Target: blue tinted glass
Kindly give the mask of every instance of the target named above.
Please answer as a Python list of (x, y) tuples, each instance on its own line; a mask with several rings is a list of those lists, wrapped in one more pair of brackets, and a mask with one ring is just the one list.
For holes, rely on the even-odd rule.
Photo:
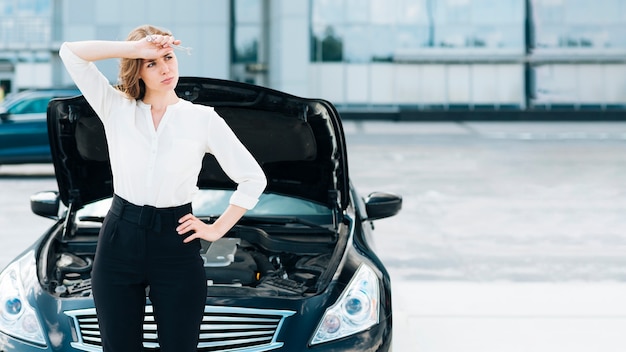
[(388, 26), (372, 26), (371, 29), (372, 37), (377, 39), (373, 45), (370, 45), (372, 53), (370, 60), (373, 61), (389, 61), (392, 59), (397, 47), (397, 31), (395, 28)]
[(606, 27), (609, 34), (607, 44), (608, 48), (626, 48), (626, 26), (622, 25), (614, 25), (616, 26)]
[(261, 31), (260, 25), (239, 25), (235, 28), (234, 39), (235, 54), (233, 58), (233, 62), (243, 63), (248, 62), (258, 62), (258, 48)]
[(553, 48), (557, 47), (568, 48), (586, 48), (591, 49), (614, 48), (626, 48), (620, 29), (626, 26), (626, 3), (620, 0), (598, 0), (594, 1), (580, 0), (531, 0), (533, 12), (533, 27), (535, 35), (535, 47), (540, 48)]
[(233, 50), (232, 62), (237, 63), (253, 63), (258, 61), (258, 48), (260, 41), (261, 34), (262, 4), (262, 0), (234, 0), (234, 26), (232, 42)]
[(397, 14), (395, 23), (398, 25), (407, 25), (411, 24), (422, 25), (426, 25), (430, 22), (428, 8), (428, 3), (433, 1), (431, 0), (397, 0), (397, 5), (395, 10)]
[(435, 23), (439, 26), (443, 26), (453, 24), (466, 24), (470, 22), (471, 7), (470, 6), (471, 2), (467, 0), (441, 0), (439, 1), (434, 1), (433, 8)]
[(525, 20), (525, 4), (523, 0), (475, 0), (471, 2), (471, 22), (476, 25), (481, 25), (485, 24), (494, 25), (509, 25), (514, 24), (523, 25)]
[(379, 42), (378, 37), (372, 37), (369, 26), (346, 26), (344, 30), (345, 34), (344, 37), (344, 61), (355, 63), (364, 62), (370, 62), (372, 53), (371, 48), (380, 45), (377, 43), (373, 43), (370, 38), (377, 38), (375, 42)]
[(319, 25), (314, 27), (313, 33), (311, 55), (313, 61), (326, 61), (337, 62), (343, 60), (343, 49), (345, 33), (344, 26), (336, 25), (335, 26), (329, 25)]
[(430, 46), (429, 41), (429, 35), (430, 31), (428, 26), (420, 26), (414, 25), (416, 26), (400, 26), (396, 27), (396, 49), (411, 49)]
[[(486, 48), (494, 50), (516, 48), (523, 50), (525, 46), (525, 0), (312, 0), (312, 60), (317, 61), (336, 61), (340, 56), (342, 61), (359, 62), (387, 60), (392, 59), (395, 53), (415, 51), (425, 47), (448, 48)], [(342, 55), (325, 55), (330, 51), (336, 52), (341, 51)], [(334, 30), (330, 37), (328, 30), (331, 26)], [(326, 44), (322, 45), (321, 40), (326, 40)]]
[(477, 26), (473, 27), (472, 37), (469, 43), (471, 43), (473, 47), (479, 47), (496, 49), (497, 48), (524, 48), (524, 32), (520, 30), (519, 26), (511, 25), (508, 26), (504, 25), (494, 26)]
[[(367, 3), (362, 0), (345, 0), (345, 15), (345, 22), (352, 24), (364, 24), (368, 23), (370, 16), (370, 10), (368, 6), (363, 5)], [(341, 1), (337, 1), (337, 3), (341, 3)]]
[(46, 43), (50, 41), (51, 32), (52, 8), (50, 0), (0, 0), (0, 42), (10, 47), (12, 43)]
[(473, 26), (461, 25), (447, 25), (443, 26), (439, 26), (435, 29), (434, 42), (435, 47), (456, 48), (465, 47), (467, 44), (467, 40), (469, 40), (467, 34), (471, 32)]
[(345, 22), (346, 17), (344, 11), (345, 5), (345, 1), (339, 0), (312, 0), (312, 20), (313, 24), (336, 24)]
[(433, 12), (435, 20), (435, 40), (434, 45), (439, 47), (452, 48), (472, 47), (477, 48), (524, 48), (524, 0), (441, 0), (436, 3)]
[(395, 10), (398, 4), (396, 0), (369, 0), (370, 6), (370, 23), (377, 25), (384, 24), (389, 25), (393, 25), (396, 21), (396, 16), (397, 12)]
[(235, 0), (235, 19), (236, 23), (240, 23), (257, 24), (261, 22), (261, 11), (262, 0)]

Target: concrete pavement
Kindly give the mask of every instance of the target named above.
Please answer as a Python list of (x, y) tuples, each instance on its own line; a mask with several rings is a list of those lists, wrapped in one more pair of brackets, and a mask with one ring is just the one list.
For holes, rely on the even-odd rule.
[(384, 263), (388, 266), (392, 277), (394, 317), (394, 352), (520, 351), (626, 351), (626, 339), (623, 334), (626, 320), (626, 215), (626, 122), (553, 123), (527, 122), (416, 123), (348, 122), (346, 128), (351, 164), (351, 176), (364, 192), (387, 189), (402, 194), (406, 202), (398, 217), (377, 222), (376, 243)]
[(585, 351), (620, 352), (626, 350), (626, 338), (624, 334), (626, 323), (626, 283), (528, 283), (418, 282), (402, 281), (393, 284), (394, 305), (394, 351), (447, 352), (469, 352), (500, 351), (513, 352), (566, 351), (570, 352)]

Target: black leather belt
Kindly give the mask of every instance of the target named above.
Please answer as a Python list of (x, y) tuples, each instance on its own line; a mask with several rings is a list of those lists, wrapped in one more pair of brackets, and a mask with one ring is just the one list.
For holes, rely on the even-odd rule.
[(141, 206), (136, 205), (114, 194), (111, 206), (110, 211), (122, 219), (137, 225), (144, 229), (149, 229), (158, 232), (161, 230), (162, 223), (177, 224), (179, 219), (183, 216), (192, 212), (192, 207), (190, 203), (175, 207), (159, 208), (147, 205)]

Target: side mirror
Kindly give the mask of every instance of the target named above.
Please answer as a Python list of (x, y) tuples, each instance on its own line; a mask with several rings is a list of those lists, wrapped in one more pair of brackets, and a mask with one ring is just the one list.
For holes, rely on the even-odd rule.
[(45, 191), (43, 192), (39, 192), (31, 196), (30, 199), (31, 211), (37, 215), (55, 220), (59, 219), (60, 198), (58, 192), (54, 191)]
[(0, 121), (7, 121), (9, 117), (9, 113), (7, 112), (0, 112)]
[(396, 215), (401, 210), (402, 204), (402, 197), (394, 194), (381, 192), (372, 192), (365, 200), (365, 204), (367, 215), (367, 220), (371, 221), (390, 217)]

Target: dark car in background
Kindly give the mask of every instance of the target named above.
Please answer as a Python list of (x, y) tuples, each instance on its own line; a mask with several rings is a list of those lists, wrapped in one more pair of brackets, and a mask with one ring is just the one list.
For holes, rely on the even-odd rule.
[[(180, 97), (194, 102), (213, 106), (255, 157), (267, 175), (268, 185), (257, 206), (248, 212), (226, 236), (215, 242), (203, 242), (201, 252), (205, 265), (208, 291), (198, 351), (390, 351), (392, 328), (391, 286), (389, 274), (372, 248), (373, 221), (395, 215), (401, 209), (402, 199), (394, 194), (376, 192), (362, 198), (349, 180), (347, 152), (342, 125), (336, 109), (328, 101), (296, 97), (266, 88), (229, 81), (182, 77), (177, 88)], [(100, 228), (112, 197), (112, 181), (106, 141), (101, 122), (82, 96), (52, 101), (48, 108), (48, 124), (58, 190), (38, 193), (30, 199), (34, 214), (56, 219), (55, 224), (35, 243), (7, 266), (0, 275), (0, 351), (101, 351), (101, 340), (90, 285), (90, 274)], [(197, 184), (200, 190), (193, 204), (195, 215), (207, 222), (213, 222), (226, 206), (235, 186), (221, 170), (213, 156), (206, 154)], [(159, 347), (151, 303), (147, 297), (144, 330), (144, 349), (156, 351)]]
[(52, 162), (48, 138), (46, 119), (46, 109), (51, 99), (62, 97), (76, 96), (81, 94), (79, 90), (75, 88), (49, 89), (29, 90), (9, 95), (0, 105), (0, 164), (45, 163)]

